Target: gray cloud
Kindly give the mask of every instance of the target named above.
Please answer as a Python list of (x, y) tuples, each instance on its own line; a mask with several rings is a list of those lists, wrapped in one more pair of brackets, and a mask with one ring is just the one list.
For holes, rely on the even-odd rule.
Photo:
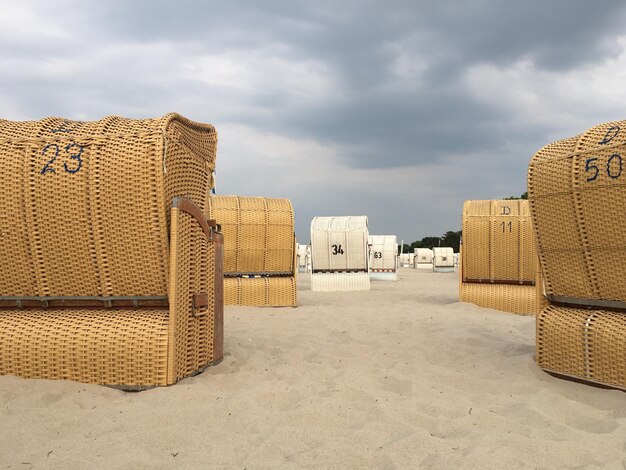
[[(97, 119), (109, 113), (143, 118), (177, 110), (193, 119), (215, 123), (220, 131), (219, 182), (221, 192), (290, 197), (297, 209), (299, 233), (307, 233), (311, 216), (338, 213), (370, 213), (372, 229), (396, 233), (407, 240), (460, 228), (460, 206), (465, 198), (495, 198), (524, 192), (526, 166), (533, 152), (551, 140), (577, 133), (600, 121), (622, 118), (620, 105), (626, 97), (621, 71), (626, 63), (623, 26), (626, 8), (620, 1), (606, 1), (599, 5), (581, 1), (510, 2), (506, 1), (453, 2), (397, 1), (383, 7), (377, 2), (253, 2), (147, 1), (86, 3), (71, 0), (56, 2), (21, 1), (6, 7), (0, 22), (0, 103), (8, 119), (37, 119), (51, 114), (81, 119)], [(298, 165), (308, 172), (299, 176)]]

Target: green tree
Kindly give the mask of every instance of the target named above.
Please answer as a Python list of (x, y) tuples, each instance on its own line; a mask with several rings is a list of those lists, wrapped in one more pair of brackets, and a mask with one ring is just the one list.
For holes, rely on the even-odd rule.
[(449, 247), (453, 248), (455, 253), (459, 252), (461, 238), (462, 232), (460, 231), (447, 231), (442, 238), (441, 246)]
[(507, 200), (515, 200), (522, 199), (527, 200), (528, 198), (528, 194), (529, 193), (525, 192), (520, 196), (519, 197), (515, 196), (510, 196), (503, 199)]
[(404, 244), (398, 246), (398, 256), (401, 252), (404, 253), (413, 253), (413, 250), (410, 245)]
[(441, 241), (441, 237), (429, 236), (428, 237), (424, 237), (421, 241), (422, 248), (428, 248), (433, 249), (431, 248), (436, 247), (440, 246)]

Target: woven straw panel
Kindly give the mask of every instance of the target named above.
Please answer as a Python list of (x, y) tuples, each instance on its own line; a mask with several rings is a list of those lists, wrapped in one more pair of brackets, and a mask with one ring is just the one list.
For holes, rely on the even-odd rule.
[[(170, 315), (169, 319), (170, 343), (168, 353), (172, 361), (170, 369), (169, 383), (174, 383), (182, 378), (193, 374), (221, 358), (220, 351), (216, 351), (215, 342), (221, 342), (222, 331), (216, 331), (215, 319), (223, 316), (223, 305), (216, 301), (216, 284), (220, 282), (221, 267), (216, 264), (217, 250), (222, 250), (223, 246), (209, 241), (198, 224), (189, 214), (173, 209), (172, 216), (179, 219), (172, 224), (171, 249), (170, 257), (173, 268), (170, 278)], [(208, 297), (208, 307), (202, 316), (193, 316), (192, 297), (198, 293), (206, 293)]]
[(530, 161), (528, 176), (529, 201), (537, 238), (539, 255), (546, 281), (546, 289), (549, 294), (575, 298), (626, 301), (626, 283), (622, 282), (626, 275), (626, 219), (622, 216), (626, 211), (626, 171), (622, 171), (624, 154), (626, 146), (626, 121), (604, 123), (590, 129), (582, 135), (553, 143), (539, 150)]
[(370, 275), (366, 272), (338, 272), (334, 273), (311, 273), (311, 290), (315, 292), (367, 291), (370, 290)]
[(0, 311), (0, 375), (9, 374), (29, 378), (74, 380), (88, 383), (133, 386), (167, 385), (168, 309), (25, 309)]
[(294, 260), (295, 244), (293, 207), (289, 199), (276, 199), (260, 197), (220, 196), (210, 196), (209, 201), (209, 218), (216, 219), (218, 224), (221, 224), (225, 239), (225, 274), (291, 274), (295, 272)]
[(136, 120), (112, 117), (92, 122), (75, 122), (57, 118), (47, 118), (40, 121), (17, 122), (0, 120), (0, 247), (0, 296), (152, 296), (167, 294), (169, 205), (174, 194), (190, 197), (201, 208), (207, 208), (207, 195), (212, 185), (217, 136), (213, 126), (195, 123), (175, 114), (170, 114), (158, 119)]
[(537, 340), (536, 359), (539, 366), (545, 370), (581, 379), (621, 388), (626, 388), (626, 314), (611, 311), (582, 309), (548, 306), (537, 317)]
[(397, 262), (397, 237), (394, 235), (370, 235), (368, 240), (370, 245), (370, 257), (369, 262), (370, 266), (370, 270), (390, 270), (395, 271)]
[(295, 307), (297, 303), (296, 282), (295, 277), (285, 277), (272, 276), (268, 277), (257, 277), (253, 278), (239, 277), (224, 277), (225, 305), (231, 305), (264, 307)]
[(368, 222), (366, 216), (348, 216), (346, 217), (315, 217), (311, 224), (311, 239), (312, 271), (329, 272), (363, 271), (368, 272)]
[[(131, 388), (139, 388), (172, 384), (182, 378), (193, 374), (221, 359), (223, 302), (215, 297), (215, 286), (221, 284), (221, 244), (209, 243), (201, 228), (189, 214), (172, 209), (170, 264), (173, 268), (170, 278), (170, 308), (96, 308), (0, 309), (0, 374), (11, 374), (27, 378), (61, 379)], [(208, 307), (205, 315), (194, 317), (192, 313), (192, 295), (205, 292), (209, 295)]]
[(495, 282), (500, 281), (533, 281), (537, 267), (537, 256), (528, 203), (526, 200), (478, 200), (464, 202), (462, 227), (463, 235), (463, 279), (469, 279)]
[(537, 288), (531, 285), (487, 284), (472, 283), (462, 282), (460, 288), (460, 301), (472, 303), (481, 307), (490, 308), (507, 312), (525, 315), (536, 315), (545, 305), (545, 301), (543, 295), (538, 295)]

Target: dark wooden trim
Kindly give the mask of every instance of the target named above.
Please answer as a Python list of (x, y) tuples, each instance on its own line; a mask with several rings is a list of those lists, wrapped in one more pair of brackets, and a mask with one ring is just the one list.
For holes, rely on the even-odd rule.
[(224, 263), (224, 248), (223, 244), (215, 244), (215, 261), (214, 284), (214, 307), (213, 330), (213, 363), (223, 360), (224, 350)]
[(207, 308), (209, 305), (208, 297), (208, 293), (204, 293), (194, 294), (192, 298), (192, 315), (195, 317), (204, 316), (207, 312)]
[(534, 286), (536, 281), (532, 280), (509, 280), (487, 279), (481, 279), (463, 278), (463, 282), (466, 283), (489, 284), (500, 284), (515, 285), (519, 285)]
[(0, 297), (0, 308), (63, 308), (70, 307), (93, 308), (161, 308), (170, 306), (167, 296), (95, 297), (55, 296), (53, 297)]
[(223, 237), (216, 236), (219, 232), (218, 225), (214, 219), (207, 219), (202, 210), (190, 199), (183, 197), (175, 197), (172, 201), (172, 207), (180, 210), (194, 217), (209, 240), (218, 243), (223, 243)]
[(626, 392), (625, 388), (618, 385), (614, 385), (606, 383), (596, 381), (592, 379), (579, 377), (574, 375), (568, 375), (561, 372), (557, 372), (552, 370), (546, 369), (541, 369), (548, 374), (558, 379), (566, 380), (586, 385), (604, 389), (618, 390), (624, 392)]
[(626, 302), (622, 301), (595, 299), (587, 299), (575, 298), (563, 296), (559, 296), (551, 294), (547, 294), (546, 296), (550, 302), (556, 305), (567, 307), (576, 308), (599, 309), (603, 309), (622, 312), (626, 311)]

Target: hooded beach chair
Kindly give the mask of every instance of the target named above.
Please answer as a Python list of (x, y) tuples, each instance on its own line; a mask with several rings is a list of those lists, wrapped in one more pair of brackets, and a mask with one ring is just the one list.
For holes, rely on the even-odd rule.
[(462, 228), (463, 237), (461, 250), (460, 277), (460, 301), (473, 303), (482, 307), (491, 308), (518, 314), (537, 314), (545, 305), (541, 277), (538, 273), (539, 269), (532, 224), (527, 200), (467, 200), (463, 205)]
[(290, 200), (282, 198), (248, 197), (232, 195), (212, 195), (209, 200), (209, 216), (221, 225), (224, 236), (224, 284), (226, 305), (281, 307), (297, 305), (296, 277), (297, 266), (296, 257), (296, 243), (294, 227), (294, 211)]
[(311, 223), (311, 249), (312, 261), (311, 290), (331, 292), (342, 291), (355, 291), (370, 290), (368, 230), (368, 220), (366, 216), (343, 216), (341, 217), (315, 217)]
[(538, 151), (531, 160), (528, 173), (528, 195), (548, 304), (537, 316), (536, 359), (539, 366), (550, 373), (626, 389), (626, 253), (626, 174), (623, 161), (626, 157), (626, 121), (602, 123), (577, 136), (551, 143)]
[(175, 113), (160, 118), (136, 120), (111, 116), (95, 122), (78, 122), (55, 118), (24, 122), (0, 120), (0, 329), (0, 373), (29, 378), (63, 379), (135, 389), (172, 384), (220, 361), (223, 355), (223, 240), (215, 223), (205, 217), (215, 164), (217, 135), (213, 126), (192, 122)]

